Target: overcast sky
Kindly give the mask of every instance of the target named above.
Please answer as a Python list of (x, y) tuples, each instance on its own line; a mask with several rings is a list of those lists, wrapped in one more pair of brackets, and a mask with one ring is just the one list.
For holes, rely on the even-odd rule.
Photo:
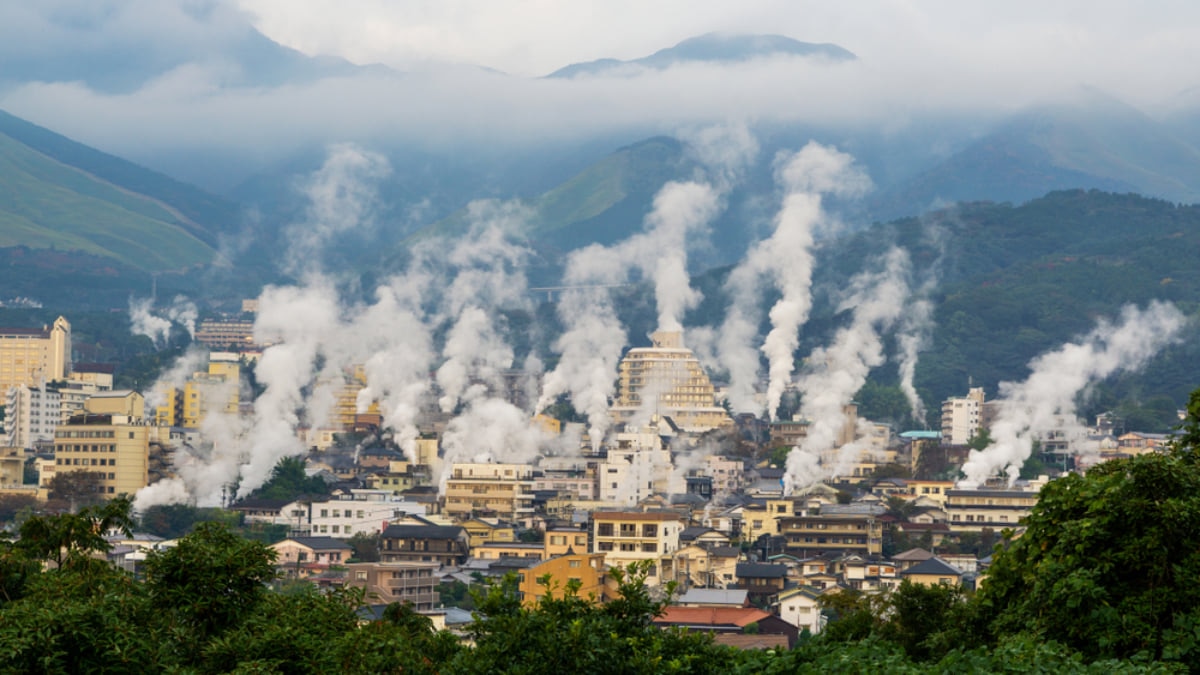
[[(144, 160), (157, 154), (201, 150), (218, 154), (236, 152), (247, 167), (280, 158), (304, 144), (396, 138), (436, 142), (560, 138), (614, 129), (663, 132), (715, 121), (775, 120), (859, 124), (887, 133), (924, 114), (1001, 115), (1092, 88), (1132, 104), (1153, 115), (1200, 96), (1200, 2), (1013, 1), (999, 2), (871, 0), (808, 2), (793, 0), (107, 0), (0, 0), (0, 107), (108, 151)], [(852, 64), (820, 64), (790, 58), (727, 66), (686, 66), (641, 75), (554, 81), (534, 79), (571, 63), (606, 57), (633, 59), (711, 31), (782, 34), (803, 41), (836, 43), (861, 57)], [(246, 82), (247, 52), (238, 52), (254, 27), (272, 39), (311, 55), (336, 55), (360, 64), (383, 63), (406, 73), (400, 77), (363, 73), (302, 81)], [(469, 67), (476, 64), (512, 74), (504, 76)]]

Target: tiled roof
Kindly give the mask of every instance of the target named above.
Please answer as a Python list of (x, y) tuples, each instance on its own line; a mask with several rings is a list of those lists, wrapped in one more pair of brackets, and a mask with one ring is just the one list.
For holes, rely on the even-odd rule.
[(754, 608), (721, 608), (699, 607), (693, 608), (676, 606), (672, 605), (665, 608), (662, 614), (654, 619), (655, 623), (719, 626), (723, 625), (743, 627), (773, 616), (768, 612)]

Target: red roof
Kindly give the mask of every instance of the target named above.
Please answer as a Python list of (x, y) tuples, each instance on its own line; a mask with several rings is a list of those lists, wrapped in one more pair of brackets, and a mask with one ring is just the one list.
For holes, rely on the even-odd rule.
[(654, 623), (665, 624), (701, 625), (712, 626), (736, 626), (741, 627), (760, 621), (773, 615), (768, 612), (754, 608), (687, 607), (675, 606), (667, 606), (661, 615), (654, 619)]

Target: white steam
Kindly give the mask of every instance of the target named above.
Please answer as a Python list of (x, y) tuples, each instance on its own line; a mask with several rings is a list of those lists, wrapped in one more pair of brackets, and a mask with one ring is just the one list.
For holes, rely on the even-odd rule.
[(756, 412), (762, 410), (753, 396), (759, 370), (759, 355), (753, 346), (760, 319), (758, 304), (764, 278), (782, 295), (769, 312), (771, 328), (761, 348), (768, 361), (767, 414), (775, 418), (783, 392), (791, 380), (800, 329), (807, 320), (812, 304), (811, 291), (814, 262), (813, 249), (817, 227), (834, 225), (822, 209), (822, 195), (858, 196), (867, 191), (871, 184), (866, 174), (856, 167), (852, 156), (811, 141), (798, 152), (790, 156), (780, 156), (777, 161), (776, 181), (785, 191), (782, 207), (776, 217), (774, 233), (767, 239), (756, 243), (730, 275), (726, 286), (732, 303), (722, 327), (719, 345), (722, 364), (730, 374), (729, 400), (736, 412)]
[(802, 397), (800, 415), (809, 422), (806, 435), (800, 445), (789, 453), (784, 481), (786, 492), (806, 487), (829, 476), (843, 474), (854, 465), (861, 453), (861, 447), (852, 441), (841, 446), (834, 455), (828, 454), (837, 447), (838, 436), (846, 424), (845, 408), (865, 383), (871, 369), (884, 363), (883, 333), (892, 328), (898, 319), (909, 293), (910, 262), (907, 251), (894, 247), (878, 262), (880, 269), (861, 272), (851, 282), (851, 295), (838, 309), (854, 311), (851, 324), (838, 330), (830, 346), (815, 350), (810, 357), (811, 370), (800, 378), (798, 385)]
[(1079, 424), (1075, 415), (1076, 396), (1085, 388), (1117, 372), (1141, 369), (1160, 349), (1177, 342), (1186, 322), (1185, 317), (1172, 303), (1154, 302), (1144, 310), (1129, 305), (1123, 308), (1118, 324), (1102, 319), (1094, 330), (1078, 341), (1037, 357), (1030, 363), (1031, 375), (1022, 383), (1003, 382), (1000, 386), (999, 413), (990, 430), (993, 443), (981, 451), (972, 451), (962, 469), (965, 485), (980, 485), (1002, 471), (1011, 485), (1017, 478), (1021, 467), (1030, 456), (1034, 439), (1047, 431), (1063, 431), (1068, 438), (1078, 435)]
[(183, 296), (176, 296), (169, 306), (155, 312), (153, 298), (130, 299), (129, 308), (132, 334), (145, 335), (158, 347), (165, 346), (169, 339), (172, 326), (176, 324), (181, 325), (194, 338), (198, 311), (194, 303)]

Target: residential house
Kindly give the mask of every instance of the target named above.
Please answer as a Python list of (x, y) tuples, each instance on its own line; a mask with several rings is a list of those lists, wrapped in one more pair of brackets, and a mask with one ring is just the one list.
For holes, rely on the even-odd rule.
[(654, 624), (661, 627), (673, 626), (695, 631), (742, 634), (750, 624), (755, 624), (758, 635), (782, 635), (787, 637), (789, 649), (794, 644), (799, 632), (796, 626), (769, 612), (754, 608), (681, 607), (674, 604), (665, 608), (663, 613), (653, 619)]
[(586, 553), (589, 549), (587, 532), (579, 529), (561, 528), (551, 528), (544, 534), (543, 543), (544, 550), (542, 559), (548, 559), (570, 553)]
[(937, 557), (933, 557), (909, 568), (900, 573), (901, 579), (912, 583), (926, 586), (943, 585), (959, 586), (963, 575), (962, 572)]
[(727, 589), (693, 588), (677, 598), (674, 604), (684, 607), (749, 607), (749, 592), (744, 589)]
[(820, 633), (826, 622), (826, 617), (822, 614), (820, 603), (821, 591), (809, 586), (798, 586), (779, 593), (776, 607), (778, 615), (784, 620), (802, 630), (806, 629), (813, 635)]
[(322, 572), (333, 566), (342, 566), (353, 554), (353, 549), (345, 541), (329, 537), (295, 537), (271, 544), (270, 548), (276, 551), (275, 565), (290, 576), (305, 577)]
[(694, 544), (702, 547), (727, 546), (731, 543), (728, 536), (722, 533), (707, 527), (695, 526), (686, 528), (680, 532), (680, 545), (690, 545)]
[(693, 544), (679, 549), (675, 554), (676, 581), (684, 588), (696, 587), (722, 589), (733, 585), (736, 581), (736, 566), (741, 556), (740, 548), (727, 546), (704, 547)]
[(471, 555), (476, 558), (487, 560), (497, 560), (503, 558), (522, 558), (540, 560), (544, 560), (544, 545), (540, 543), (514, 542), (488, 542), (476, 547), (471, 547)]
[(757, 605), (765, 606), (771, 603), (776, 595), (786, 587), (788, 568), (782, 565), (759, 563), (738, 563), (735, 568), (736, 588), (748, 590), (751, 602)]
[(933, 553), (925, 549), (919, 548), (913, 548), (894, 555), (890, 558), (898, 567), (900, 571), (906, 570), (920, 563), (935, 557)]
[(445, 495), (445, 513), (451, 517), (464, 518), (473, 515), (488, 515), (507, 520), (514, 521), (533, 515), (533, 466), (524, 464), (454, 463), (446, 482)]
[(458, 565), (465, 561), (469, 552), (469, 538), (463, 527), (453, 526), (410, 524), (411, 525), (390, 525), (381, 533), (381, 558), (383, 562), (436, 562), (442, 565)]
[(472, 550), (486, 543), (510, 543), (516, 541), (516, 531), (513, 525), (496, 519), (476, 517), (459, 523), (468, 533)]

